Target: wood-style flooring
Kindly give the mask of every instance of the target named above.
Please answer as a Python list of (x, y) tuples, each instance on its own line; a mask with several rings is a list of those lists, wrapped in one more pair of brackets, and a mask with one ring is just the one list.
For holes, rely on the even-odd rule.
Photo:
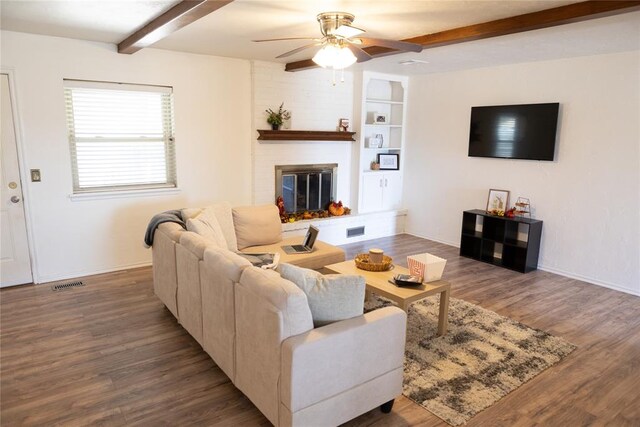
[[(132, 270), (81, 278), (87, 286), (55, 292), (47, 285), (27, 285), (0, 290), (0, 422), (2, 426), (25, 425), (181, 425), (253, 426), (270, 424), (237, 389), (153, 294), (151, 268)], [(561, 337), (577, 345), (577, 350), (561, 363), (547, 370), (472, 419), (467, 426), (581, 426), (591, 425), (640, 426), (640, 298), (542, 271), (521, 274), (458, 256), (456, 248), (407, 235), (402, 235), (344, 246), (349, 258), (373, 247), (381, 247), (401, 265), (406, 265), (406, 255), (428, 251), (448, 260), (444, 278), (452, 283), (452, 297), (462, 299)], [(390, 415), (374, 410), (349, 422), (348, 426), (448, 426), (443, 421), (409, 400), (401, 396)]]

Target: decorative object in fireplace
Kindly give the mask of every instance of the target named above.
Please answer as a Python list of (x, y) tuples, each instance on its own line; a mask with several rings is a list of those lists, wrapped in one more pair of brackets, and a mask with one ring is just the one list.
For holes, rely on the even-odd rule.
[(276, 192), (275, 197), (283, 196), (285, 211), (291, 213), (327, 209), (328, 204), (337, 197), (335, 193), (337, 173), (337, 164), (314, 164), (310, 165), (275, 165)]

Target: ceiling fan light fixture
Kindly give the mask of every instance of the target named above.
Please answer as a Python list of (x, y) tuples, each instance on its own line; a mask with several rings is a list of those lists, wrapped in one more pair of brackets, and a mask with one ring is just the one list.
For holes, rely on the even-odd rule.
[(327, 44), (318, 51), (312, 59), (315, 63), (324, 68), (343, 69), (355, 63), (357, 59), (351, 51), (346, 47), (333, 44)]

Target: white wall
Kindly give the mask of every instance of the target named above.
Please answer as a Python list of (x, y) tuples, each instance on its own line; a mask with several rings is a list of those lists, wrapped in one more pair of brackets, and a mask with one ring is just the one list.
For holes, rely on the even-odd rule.
[[(2, 68), (14, 70), (17, 103), (25, 169), (38, 168), (42, 171), (42, 183), (23, 182), (35, 243), (37, 277), (40, 282), (145, 264), (151, 261), (151, 251), (144, 248), (142, 240), (147, 223), (152, 215), (163, 210), (188, 206), (201, 206), (211, 201), (228, 200), (234, 204), (249, 204), (251, 200), (251, 83), (249, 61), (147, 49), (132, 55), (119, 55), (113, 45), (3, 31), (1, 35)], [(76, 201), (70, 200), (72, 184), (63, 95), (63, 78), (164, 85), (174, 86), (176, 145), (179, 194)], [(23, 181), (27, 174), (22, 171)]]
[[(404, 201), (408, 209), (407, 232), (459, 247), (462, 211), (475, 208), (484, 209), (489, 188), (510, 190), (512, 202), (519, 196), (530, 197), (536, 218), (544, 221), (539, 268), (640, 295), (640, 52), (632, 52), (521, 64), (412, 77), (410, 85)], [(470, 106), (530, 103), (561, 102), (556, 161), (552, 162), (474, 158), (467, 157)]]
[(332, 71), (323, 69), (309, 70), (301, 72), (284, 72), (284, 64), (254, 61), (252, 74), (253, 78), (253, 123), (254, 204), (275, 203), (275, 165), (338, 163), (337, 198), (350, 207), (352, 200), (357, 200), (357, 193), (351, 196), (352, 159), (355, 142), (299, 141), (293, 142), (271, 141), (258, 141), (257, 129), (271, 129), (270, 125), (266, 122), (266, 108), (277, 109), (283, 101), (284, 108), (292, 112), (291, 129), (302, 130), (317, 130), (336, 131), (340, 117), (353, 119), (353, 76), (351, 72), (344, 72), (345, 83), (340, 82), (341, 73), (336, 73), (337, 82), (333, 86)]

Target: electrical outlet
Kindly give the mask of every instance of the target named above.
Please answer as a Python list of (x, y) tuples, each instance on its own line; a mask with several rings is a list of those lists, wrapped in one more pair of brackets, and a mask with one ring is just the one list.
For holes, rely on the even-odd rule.
[(31, 178), (32, 182), (41, 182), (41, 174), (40, 169), (32, 169), (30, 170)]

